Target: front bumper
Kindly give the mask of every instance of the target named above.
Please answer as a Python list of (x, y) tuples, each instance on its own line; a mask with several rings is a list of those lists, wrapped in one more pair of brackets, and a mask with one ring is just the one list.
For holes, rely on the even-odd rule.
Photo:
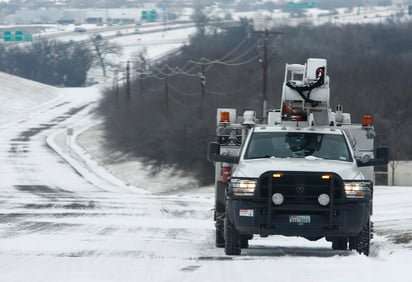
[[(286, 205), (281, 208), (268, 209), (266, 204), (251, 201), (241, 200), (228, 200), (227, 205), (228, 215), (238, 231), (243, 234), (258, 234), (262, 236), (273, 235), (298, 236), (307, 237), (349, 237), (356, 236), (360, 232), (369, 219), (370, 201), (336, 204), (332, 212), (328, 207), (323, 207), (306, 205), (290, 206)], [(298, 218), (303, 219), (299, 223)]]
[[(257, 189), (254, 197), (237, 197), (229, 193), (226, 204), (228, 215), (237, 230), (242, 234), (258, 234), (262, 236), (273, 235), (298, 236), (309, 238), (334, 237), (352, 237), (358, 235), (369, 220), (372, 202), (372, 191), (368, 192), (363, 199), (352, 199), (346, 198), (342, 180), (338, 175), (329, 173), (332, 177), (328, 180), (317, 180), (322, 173), (298, 173), (284, 172), (282, 180), (273, 180), (271, 176), (273, 172), (268, 172), (260, 177)], [(323, 207), (316, 201), (320, 193), (327, 193), (330, 197), (330, 203)], [(272, 194), (281, 192), (286, 197), (282, 205), (275, 205), (272, 201)]]

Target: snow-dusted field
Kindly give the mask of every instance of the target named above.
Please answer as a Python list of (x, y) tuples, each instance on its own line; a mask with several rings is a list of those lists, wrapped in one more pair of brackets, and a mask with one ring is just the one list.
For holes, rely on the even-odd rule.
[[(1, 73), (0, 82), (3, 87), (0, 96), (1, 112), (0, 116), (2, 137), (0, 143), (0, 190), (0, 281), (248, 281), (262, 279), (281, 281), (329, 281), (333, 276), (333, 281), (410, 281), (412, 277), (409, 262), (412, 257), (412, 187), (377, 187), (375, 197), (375, 235), (370, 258), (351, 251), (332, 251), (327, 241), (311, 242), (297, 238), (275, 237), (253, 240), (249, 249), (244, 250), (241, 257), (226, 257), (221, 249), (214, 248), (214, 231), (212, 215), (213, 195), (211, 187), (194, 188), (186, 180), (169, 176), (149, 177), (144, 168), (136, 160), (119, 163), (107, 162), (107, 157), (102, 150), (97, 117), (92, 112), (100, 96), (98, 87), (59, 89), (43, 85)], [(164, 192), (170, 189), (173, 193), (157, 193), (160, 186)], [(115, 178), (108, 170), (118, 174), (122, 179)]]
[(93, 113), (100, 96), (99, 87), (59, 89), (0, 73), (0, 190), (0, 282), (89, 281), (330, 281), (412, 281), (412, 272), (409, 265), (412, 258), (412, 187), (375, 187), (375, 237), (372, 242), (370, 258), (360, 255), (353, 251), (333, 251), (327, 241), (310, 242), (300, 238), (274, 237), (252, 239), (249, 249), (245, 249), (239, 257), (224, 256), (223, 249), (214, 248), (213, 187), (194, 187), (191, 179), (163, 174), (153, 178), (137, 160), (127, 159), (116, 162), (110, 161), (111, 155), (104, 151), (98, 117)]

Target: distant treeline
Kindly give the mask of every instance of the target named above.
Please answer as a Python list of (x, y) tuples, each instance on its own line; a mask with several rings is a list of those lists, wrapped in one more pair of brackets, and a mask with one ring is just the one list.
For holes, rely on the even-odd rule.
[[(244, 109), (255, 109), (261, 111), (263, 43), (264, 35), (253, 31), (249, 22), (244, 19), (238, 27), (200, 32), (176, 55), (149, 66), (143, 57), (134, 62), (125, 83), (106, 90), (106, 94), (100, 105), (100, 113), (105, 119), (106, 145), (108, 149), (139, 157), (145, 162), (158, 170), (166, 166), (172, 166), (181, 169), (198, 178), (201, 184), (212, 183), (214, 174), (213, 165), (206, 160), (206, 146), (215, 136), (217, 106), (238, 108), (239, 113)], [(279, 108), (285, 63), (305, 63), (308, 57), (328, 59), (328, 74), (331, 79), (331, 106), (341, 104), (347, 112), (352, 113), (352, 122), (359, 122), (364, 114), (372, 115), (377, 133), (377, 145), (390, 145), (392, 159), (412, 159), (412, 147), (408, 137), (412, 132), (412, 126), (408, 118), (411, 112), (411, 94), (412, 80), (410, 76), (412, 57), (412, 25), (408, 23), (390, 23), (377, 25), (362, 25), (277, 27), (273, 31), (282, 31), (281, 35), (268, 34), (268, 97), (270, 108)]]
[(87, 77), (87, 73), (92, 65), (95, 58), (93, 52), (82, 44), (71, 42), (61, 42), (56, 40), (40, 39), (32, 42), (26, 42), (23, 44), (14, 42), (10, 42), (0, 45), (0, 71), (51, 85), (75, 87), (84, 85)]

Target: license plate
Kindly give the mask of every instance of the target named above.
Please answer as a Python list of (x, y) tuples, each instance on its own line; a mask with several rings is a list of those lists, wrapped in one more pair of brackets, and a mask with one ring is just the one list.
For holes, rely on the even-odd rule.
[(302, 215), (293, 215), (289, 216), (289, 223), (306, 224), (311, 222), (311, 218), (310, 216)]
[(253, 217), (254, 215), (254, 210), (252, 209), (240, 209), (239, 211), (239, 215), (245, 217)]

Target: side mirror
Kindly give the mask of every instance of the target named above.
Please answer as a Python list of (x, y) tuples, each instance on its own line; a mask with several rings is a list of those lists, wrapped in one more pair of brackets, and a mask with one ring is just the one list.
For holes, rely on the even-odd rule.
[(233, 163), (235, 164), (239, 162), (239, 157), (237, 156), (223, 155), (220, 154), (220, 144), (216, 142), (210, 142), (208, 145), (207, 158), (209, 161), (214, 162), (220, 162)]
[(363, 158), (363, 156), (359, 159), (357, 159), (357, 165), (360, 167), (370, 166), (383, 165), (387, 165), (389, 161), (389, 148), (387, 147), (379, 147), (376, 149), (375, 158), (373, 159), (368, 160), (365, 158)]
[(207, 157), (208, 161), (214, 162), (215, 160), (216, 162), (216, 156), (219, 156), (220, 154), (220, 144), (216, 142), (211, 142), (208, 144)]
[(376, 165), (387, 165), (389, 161), (389, 148), (387, 147), (378, 147), (376, 150), (376, 155), (375, 160), (381, 162)]

